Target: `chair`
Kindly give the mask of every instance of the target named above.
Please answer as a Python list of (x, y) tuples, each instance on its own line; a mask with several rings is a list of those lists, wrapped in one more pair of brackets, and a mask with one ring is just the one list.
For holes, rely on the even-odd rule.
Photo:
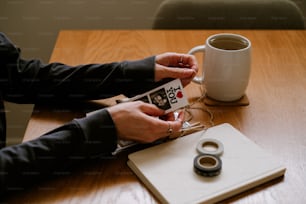
[(164, 0), (157, 10), (153, 24), (153, 29), (304, 29), (304, 18), (302, 13), (295, 3), (290, 0)]

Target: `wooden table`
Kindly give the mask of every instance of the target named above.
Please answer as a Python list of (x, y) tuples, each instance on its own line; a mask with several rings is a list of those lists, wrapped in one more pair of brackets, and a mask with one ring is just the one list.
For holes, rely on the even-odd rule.
[[(237, 33), (246, 36), (251, 40), (253, 48), (252, 57), (252, 70), (250, 82), (246, 93), (250, 102), (249, 106), (223, 107), (206, 107), (214, 114), (214, 125), (226, 122), (231, 124), (264, 149), (274, 155), (288, 168), (284, 178), (275, 180), (229, 199), (228, 202), (243, 203), (305, 203), (306, 178), (305, 174), (306, 162), (306, 31), (234, 30), (174, 30), (170, 31), (134, 30), (103, 30), (81, 31), (61, 31), (60, 33), (50, 61), (58, 61), (73, 65), (88, 63), (98, 63), (115, 61), (139, 59), (152, 55), (169, 51), (187, 53), (190, 48), (203, 43), (208, 36), (216, 33), (225, 32)], [(159, 203), (130, 170), (126, 164), (128, 153), (123, 153), (115, 159), (109, 159), (100, 163), (84, 165), (71, 175), (67, 175), (62, 178), (44, 182), (9, 200), (13, 202), (26, 203)], [(24, 141), (34, 138), (49, 130), (54, 128), (75, 117), (81, 117), (84, 113), (75, 108), (72, 112), (65, 109), (35, 107), (34, 111), (25, 134)], [(201, 95), (200, 85), (192, 84), (186, 88), (191, 103)], [(196, 109), (192, 110), (193, 120), (208, 124), (209, 118), (205, 112)], [(202, 103), (196, 103), (195, 107), (206, 108)]]

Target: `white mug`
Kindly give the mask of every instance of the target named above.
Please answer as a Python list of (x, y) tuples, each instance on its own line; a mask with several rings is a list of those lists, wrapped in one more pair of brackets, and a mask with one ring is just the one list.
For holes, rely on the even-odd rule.
[(194, 54), (198, 52), (203, 52), (203, 73), (201, 77), (194, 77), (193, 82), (204, 85), (206, 91), (206, 95), (211, 98), (220, 101), (224, 101), (226, 102), (238, 100), (244, 96), (247, 87), (250, 75), (251, 63), (251, 42), (247, 38), (240, 35), (227, 33), (221, 33), (219, 34), (213, 35), (207, 38), (205, 45), (200, 45), (193, 48), (189, 51), (189, 54)]

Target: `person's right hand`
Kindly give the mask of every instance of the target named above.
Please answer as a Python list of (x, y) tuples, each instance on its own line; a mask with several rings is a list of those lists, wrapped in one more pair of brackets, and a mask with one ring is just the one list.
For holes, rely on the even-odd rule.
[(181, 112), (176, 121), (169, 113), (165, 120), (159, 119), (159, 116), (165, 116), (164, 110), (159, 109), (158, 107), (152, 104), (141, 102), (143, 101), (136, 101), (134, 102), (127, 102), (121, 103), (111, 107), (107, 108), (112, 118), (117, 130), (117, 134), (119, 139), (136, 141), (143, 143), (148, 143), (153, 142), (159, 139), (169, 136), (169, 128), (173, 130), (172, 134), (178, 133), (182, 127), (183, 121), (183, 112)]

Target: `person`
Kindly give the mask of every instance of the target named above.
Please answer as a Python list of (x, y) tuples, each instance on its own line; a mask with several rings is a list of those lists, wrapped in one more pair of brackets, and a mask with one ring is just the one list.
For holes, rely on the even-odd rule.
[(154, 105), (140, 101), (122, 103), (101, 109), (83, 118), (77, 118), (33, 140), (19, 144), (5, 147), (5, 129), (6, 125), (5, 121), (4, 100), (17, 103), (34, 103), (39, 102), (66, 101), (71, 102), (106, 98), (120, 94), (131, 96), (147, 91), (163, 83), (164, 80), (171, 78), (180, 78), (184, 87), (188, 85), (196, 74), (198, 70), (196, 59), (191, 55), (168, 52), (138, 60), (98, 64), (90, 64), (71, 66), (57, 62), (46, 64), (37, 59), (26, 60), (21, 57), (21, 51), (4, 33), (0, 33), (0, 147), (0, 195), (5, 195), (18, 189), (22, 189), (28, 184), (37, 181), (46, 176), (51, 176), (60, 170), (69, 168), (83, 159), (100, 157), (104, 155), (108, 155), (116, 149), (118, 139), (136, 141), (142, 143), (149, 143), (165, 137), (171, 132), (178, 132), (182, 126), (183, 114), (179, 114), (177, 120), (173, 120), (173, 113), (164, 117), (164, 111)]

